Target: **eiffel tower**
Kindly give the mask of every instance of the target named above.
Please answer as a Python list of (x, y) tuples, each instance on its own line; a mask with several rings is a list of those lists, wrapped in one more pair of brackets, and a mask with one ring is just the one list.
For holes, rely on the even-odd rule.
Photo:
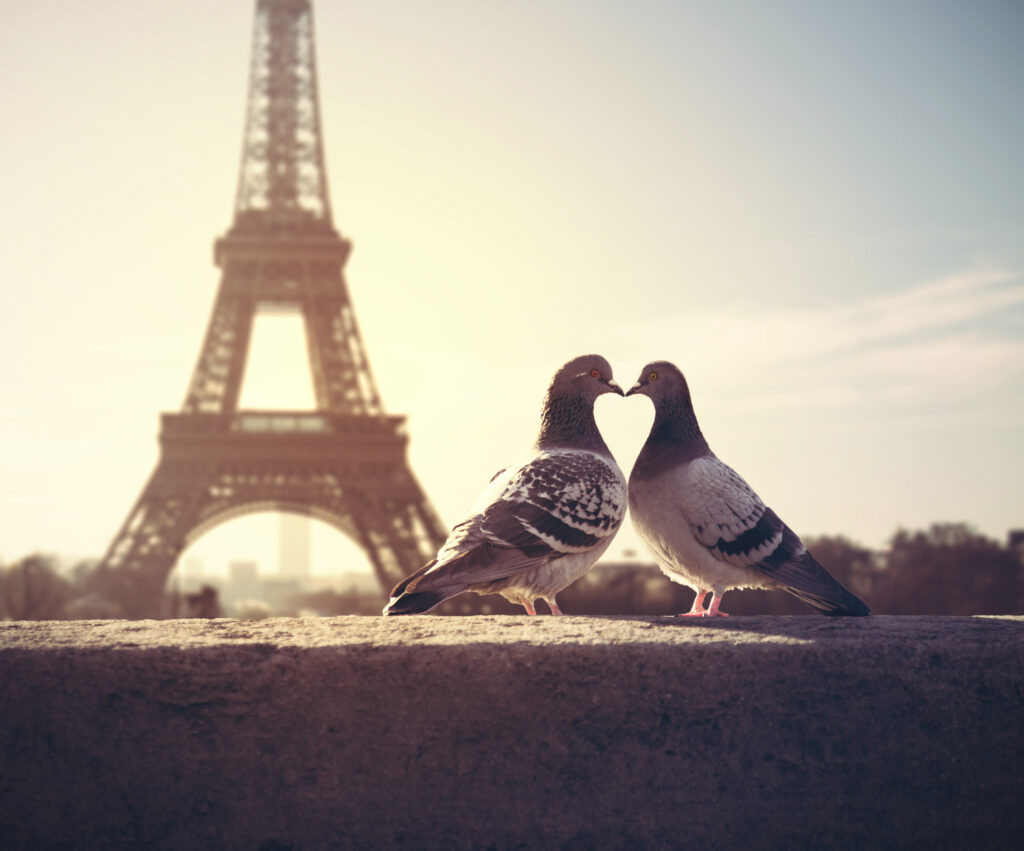
[[(159, 463), (94, 574), (106, 594), (118, 597), (125, 617), (159, 615), (165, 582), (182, 551), (206, 531), (230, 518), (261, 510), (292, 511), (325, 520), (363, 547), (384, 591), (429, 560), (445, 537), (445, 529), (414, 476), (407, 461), (405, 417), (385, 414), (360, 334), (343, 272), (352, 245), (333, 228), (324, 162), (314, 49), (312, 8), (309, 0), (257, 0), (243, 147), (233, 225), (215, 244), (214, 257), (222, 276), (202, 348), (180, 413), (161, 414)], [(304, 319), (316, 407), (315, 411), (239, 410), (238, 403), (254, 318), (260, 307), (297, 308)]]

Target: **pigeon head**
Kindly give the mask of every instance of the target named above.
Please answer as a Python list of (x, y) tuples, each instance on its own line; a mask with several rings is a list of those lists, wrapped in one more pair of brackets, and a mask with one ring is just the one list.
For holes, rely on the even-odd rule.
[(606, 359), (599, 355), (582, 355), (571, 360), (559, 369), (554, 376), (548, 394), (557, 395), (566, 394), (595, 399), (600, 395), (611, 392), (621, 395), (625, 395), (621, 387), (612, 377), (612, 368)]
[(678, 461), (698, 457), (710, 451), (697, 422), (687, 382), (681, 371), (672, 363), (665, 361), (654, 361), (644, 367), (638, 380), (624, 395), (646, 395), (653, 401), (656, 416), (647, 443), (670, 443), (678, 447), (672, 451)]
[(601, 394), (612, 393), (624, 395), (622, 388), (614, 381), (609, 361), (598, 355), (585, 355), (569, 361), (555, 373), (545, 397), (537, 446), (541, 448), (577, 448), (590, 449), (611, 456), (594, 420), (594, 402)]
[(638, 394), (645, 395), (652, 399), (656, 406), (660, 400), (682, 396), (689, 397), (689, 389), (685, 378), (680, 370), (672, 363), (665, 361), (656, 361), (648, 364), (642, 369), (639, 379), (624, 395), (628, 396)]

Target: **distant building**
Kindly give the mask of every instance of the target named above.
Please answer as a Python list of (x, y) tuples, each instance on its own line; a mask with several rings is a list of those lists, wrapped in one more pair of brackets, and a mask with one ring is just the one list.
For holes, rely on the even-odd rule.
[(247, 560), (231, 561), (229, 567), (228, 588), (229, 594), (232, 600), (248, 598), (259, 598), (261, 588), (258, 566), (257, 562)]
[(280, 513), (279, 518), (279, 572), (282, 576), (298, 578), (308, 577), (311, 572), (311, 520), (307, 516), (291, 513)]
[(265, 602), (271, 614), (280, 615), (284, 614), (293, 615), (297, 607), (297, 602), (302, 593), (302, 584), (300, 579), (279, 577), (265, 578), (261, 584), (261, 591), (259, 598)]
[(178, 569), (182, 586), (192, 588), (201, 586), (205, 570), (203, 561), (195, 556), (188, 556), (182, 560)]
[(348, 571), (332, 578), (331, 586), (339, 593), (355, 593), (369, 595), (378, 595), (381, 591), (379, 582), (374, 574), (368, 572)]
[(178, 616), (183, 616), (189, 618), (218, 618), (223, 616), (223, 612), (220, 606), (218, 590), (212, 585), (204, 585), (198, 592), (184, 595), (185, 611), (174, 613)]

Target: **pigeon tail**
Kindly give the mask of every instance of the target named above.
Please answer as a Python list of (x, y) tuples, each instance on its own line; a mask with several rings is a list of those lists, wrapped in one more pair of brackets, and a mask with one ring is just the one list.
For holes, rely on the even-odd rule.
[[(859, 598), (847, 589), (833, 577), (807, 552), (797, 561), (801, 562), (801, 568), (809, 573), (813, 572), (813, 583), (802, 582), (798, 585), (785, 585), (784, 589), (826, 616), (870, 616), (870, 608)], [(813, 584), (814, 588), (807, 587)]]
[[(435, 559), (398, 583), (391, 592), (390, 599), (383, 611), (382, 615), (401, 614), (412, 614), (425, 612), (442, 602), (447, 596), (433, 591), (419, 592), (408, 591), (409, 587), (438, 564)], [(432, 602), (428, 602), (428, 598), (434, 598)]]
[(439, 592), (425, 591), (419, 592), (404, 593), (397, 597), (393, 597), (383, 611), (383, 615), (405, 615), (425, 613), (441, 603), (450, 596)]
[[(473, 573), (474, 568), (485, 569), (495, 563), (503, 551), (487, 543), (482, 543), (440, 564), (436, 558), (396, 585), (391, 594), (391, 599), (383, 611), (383, 615), (424, 613), (449, 598), (470, 589), (474, 583), (467, 580), (465, 575)], [(493, 579), (502, 578), (505, 571), (499, 568)]]
[(812, 595), (801, 590), (787, 587), (785, 590), (824, 615), (829, 616), (870, 616), (870, 608), (862, 601), (853, 594), (848, 593), (847, 599), (842, 602)]

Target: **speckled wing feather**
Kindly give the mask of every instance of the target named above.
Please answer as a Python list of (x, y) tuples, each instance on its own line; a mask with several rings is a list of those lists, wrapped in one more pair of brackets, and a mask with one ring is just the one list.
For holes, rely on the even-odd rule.
[(397, 588), (395, 592), (418, 591), (455, 585), (469, 586), (505, 578), (541, 562), (593, 549), (616, 532), (623, 518), (626, 504), (626, 484), (619, 469), (595, 452), (577, 450), (543, 450), (523, 465), (495, 478), (479, 502), (485, 506), (455, 527), (435, 560)]
[(719, 560), (734, 566), (752, 568), (785, 586), (793, 593), (813, 606), (826, 611), (850, 608), (867, 610), (864, 604), (837, 582), (808, 552), (800, 539), (758, 496), (741, 476), (712, 454), (692, 461), (688, 466), (682, 508), (687, 523), (695, 538)]
[(495, 545), (515, 548), (534, 557), (553, 557), (587, 551), (615, 532), (623, 517), (626, 505), (625, 485), (621, 472), (598, 454), (588, 451), (549, 450), (541, 452), (512, 476), (502, 496), (485, 510), (481, 530), (485, 538)]

